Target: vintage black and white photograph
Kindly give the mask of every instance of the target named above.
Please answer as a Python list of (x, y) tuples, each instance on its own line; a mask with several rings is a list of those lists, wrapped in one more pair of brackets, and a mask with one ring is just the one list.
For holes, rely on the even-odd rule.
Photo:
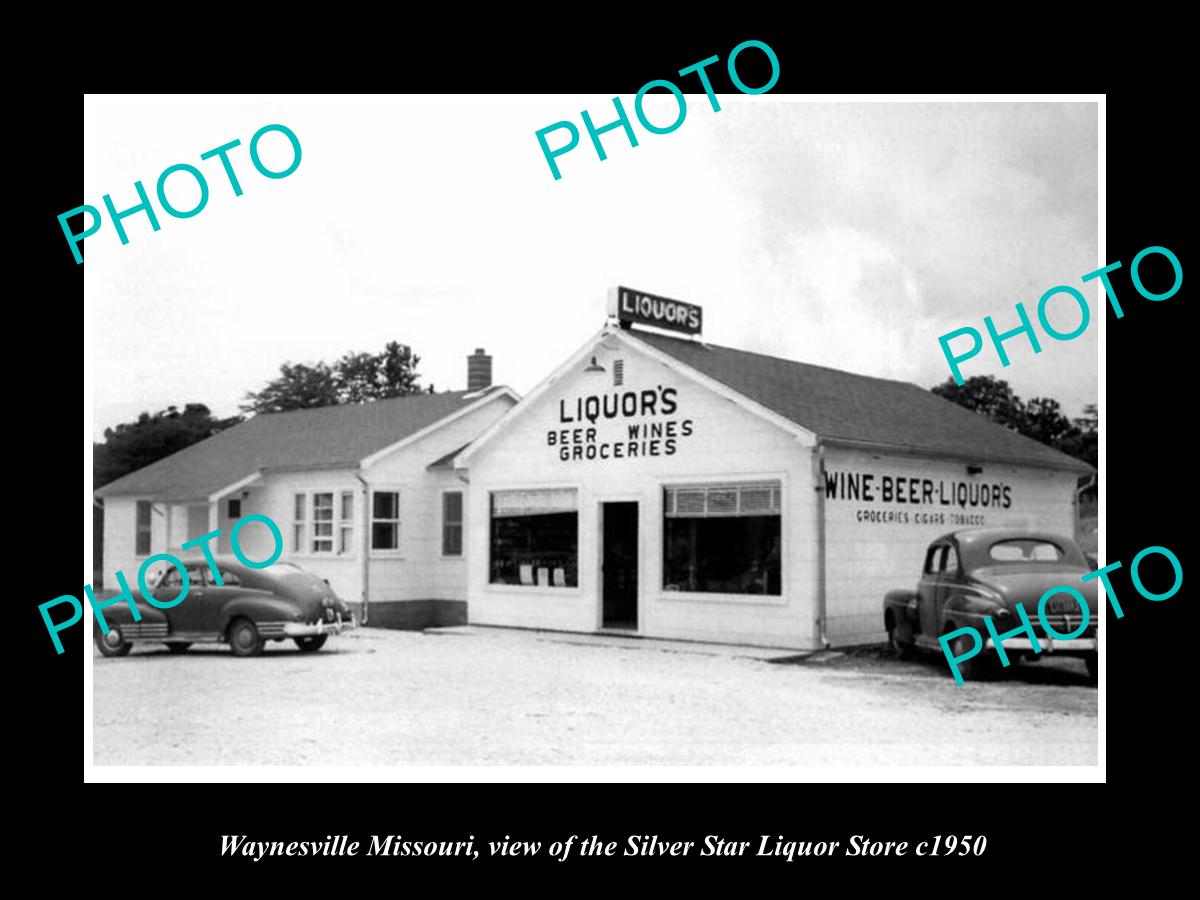
[(678, 82), (682, 90), (624, 95), (308, 96), (86, 95), (84, 211), (63, 228), (84, 265), (93, 606), (63, 641), (88, 641), (89, 779), (117, 767), (273, 767), (784, 767), (840, 773), (1002, 766), (1097, 768), (1103, 590), (1089, 574), (1099, 567), (1099, 339), (1104, 310), (1101, 200), (1100, 98), (813, 98)]

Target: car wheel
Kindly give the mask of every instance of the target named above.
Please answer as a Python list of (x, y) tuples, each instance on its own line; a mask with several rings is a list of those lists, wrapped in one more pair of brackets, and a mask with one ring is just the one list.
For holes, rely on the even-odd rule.
[[(963, 680), (984, 680), (995, 674), (996, 670), (995, 661), (986, 655), (989, 651), (982, 648), (978, 654), (958, 663), (958, 669)], [(955, 638), (951, 644), (951, 649), (954, 656), (959, 657), (968, 652), (974, 644), (969, 639), (969, 635), (962, 634)], [(953, 670), (948, 666), (949, 671), (953, 674)]]
[(192, 644), (189, 642), (172, 642), (167, 645), (169, 652), (177, 655), (185, 653)]
[(119, 657), (127, 655), (132, 650), (132, 645), (123, 637), (118, 626), (111, 626), (107, 634), (100, 634), (98, 629), (96, 630), (95, 641), (102, 655), (109, 657)]
[(1085, 656), (1085, 662), (1089, 679), (1094, 683), (1098, 682), (1098, 653), (1090, 653)]
[(242, 657), (256, 656), (262, 652), (264, 642), (253, 622), (245, 618), (239, 618), (230, 626), (229, 635), (229, 642), (234, 655)]
[(893, 618), (889, 615), (886, 623), (888, 638), (888, 642), (894, 656), (900, 660), (910, 659), (913, 655), (913, 645), (900, 639), (899, 634), (899, 629)]
[(327, 639), (328, 635), (319, 635), (295, 638), (294, 640), (299, 649), (303, 652), (316, 652), (324, 645)]

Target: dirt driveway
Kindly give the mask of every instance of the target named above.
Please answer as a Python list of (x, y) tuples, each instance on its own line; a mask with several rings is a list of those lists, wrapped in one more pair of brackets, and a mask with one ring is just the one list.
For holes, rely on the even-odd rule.
[(899, 663), (880, 651), (817, 655), (802, 661), (784, 652), (658, 641), (470, 627), (427, 633), (367, 629), (332, 640), (317, 654), (300, 654), (291, 643), (270, 645), (262, 658), (235, 659), (222, 644), (171, 656), (159, 644), (139, 648), (123, 659), (94, 658), (94, 764), (263, 764), (768, 765), (1095, 764), (1097, 760), (1097, 692), (1074, 660), (1047, 661), (1017, 669), (1001, 682), (954, 684), (940, 659)]

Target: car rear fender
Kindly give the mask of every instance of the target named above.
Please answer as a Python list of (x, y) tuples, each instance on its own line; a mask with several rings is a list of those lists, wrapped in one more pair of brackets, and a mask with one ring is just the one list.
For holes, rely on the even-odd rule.
[(303, 620), (303, 610), (296, 602), (265, 592), (253, 592), (238, 597), (228, 602), (221, 612), (219, 622), (220, 634), (225, 635), (231, 622), (236, 618), (245, 617), (256, 623), (265, 621), (274, 622), (284, 621), (289, 622)]
[(1006, 609), (1007, 605), (977, 590), (964, 586), (956, 589), (943, 605), (943, 618), (955, 618), (961, 623), (982, 624), (982, 616), (994, 616), (1002, 609)]

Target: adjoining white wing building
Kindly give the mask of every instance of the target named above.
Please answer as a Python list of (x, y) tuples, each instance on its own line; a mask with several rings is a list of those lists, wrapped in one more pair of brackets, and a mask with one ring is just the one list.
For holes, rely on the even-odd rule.
[(1029, 526), (1073, 536), (1077, 477), (1092, 470), (1086, 464), (1007, 429), (912, 384), (868, 377), (630, 327), (634, 321), (699, 330), (698, 308), (621, 289), (622, 316), (608, 324), (459, 455), (453, 465), (470, 486), (466, 508), (467, 617), (476, 624), (592, 632), (612, 629), (647, 636), (809, 649), (884, 640), (881, 600), (887, 590), (915, 585), (929, 540), (960, 527)]
[[(465, 622), (466, 570), (463, 542), (466, 486), (449, 466), (454, 456), (506, 413), (519, 399), (509, 388), (491, 385), (491, 358), (478, 349), (468, 360), (468, 389), (257, 416), (110, 483), (94, 493), (103, 500), (105, 581), (115, 587), (112, 572), (121, 570), (136, 591), (136, 575), (144, 559), (158, 553), (182, 554), (181, 544), (214, 530), (221, 531), (213, 551), (228, 554), (230, 529), (241, 516), (264, 513), (278, 525), (285, 539), (284, 557), (320, 575), (371, 625), (412, 628)], [(274, 548), (269, 531), (257, 522), (238, 535), (251, 559), (266, 559)]]

